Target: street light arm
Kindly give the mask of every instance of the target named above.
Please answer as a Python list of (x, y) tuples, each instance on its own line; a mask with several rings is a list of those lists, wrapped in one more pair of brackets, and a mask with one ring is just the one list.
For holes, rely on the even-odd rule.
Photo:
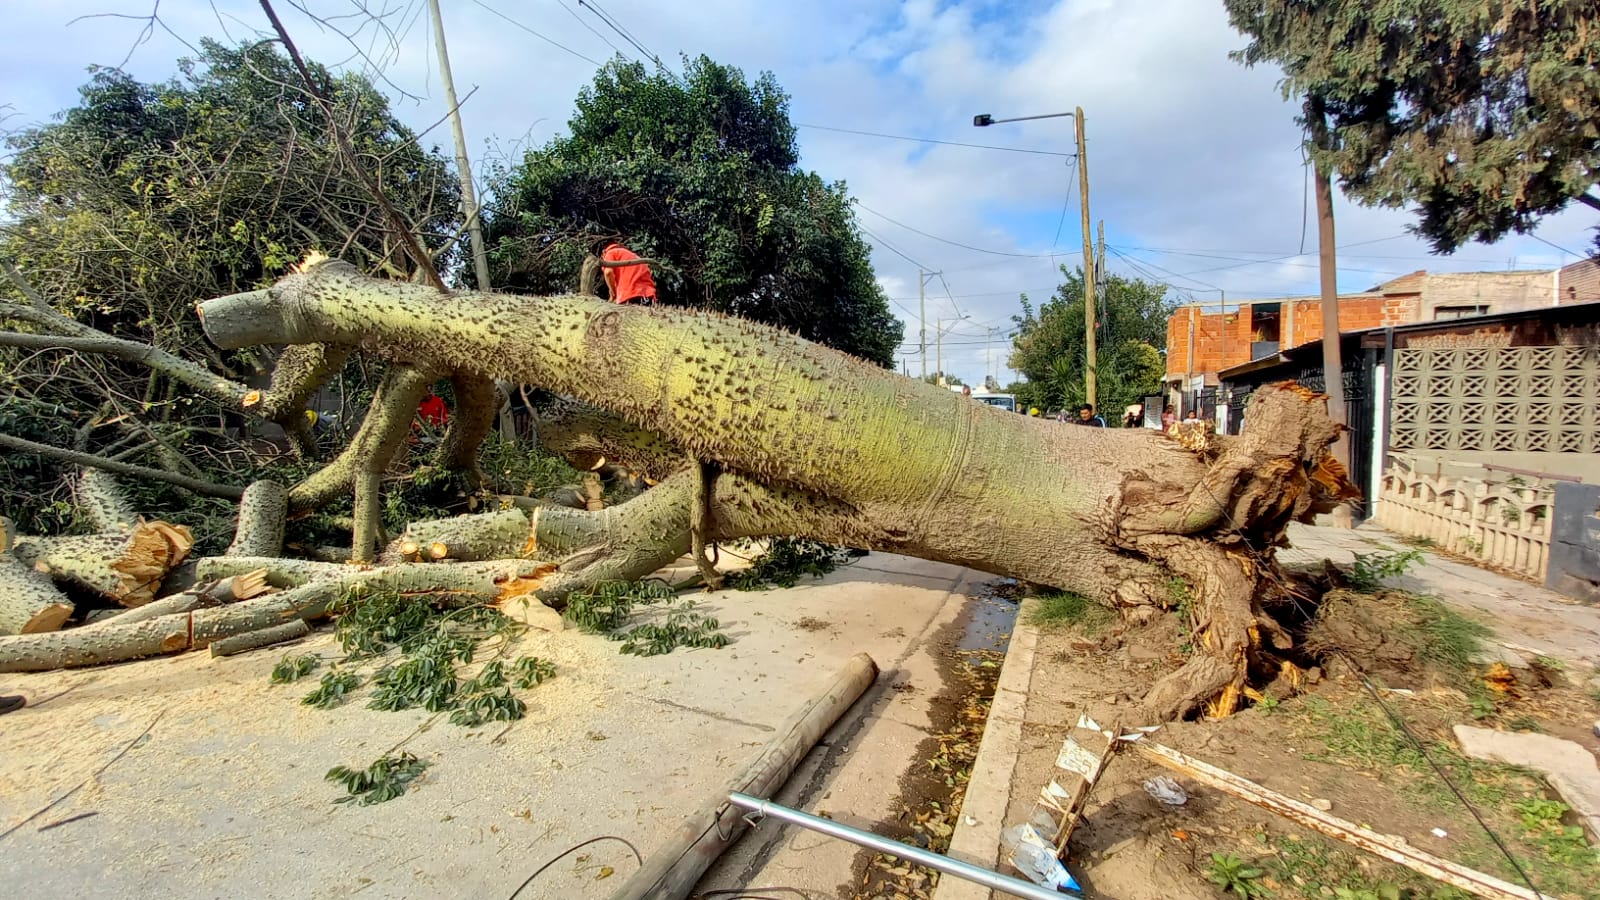
[(974, 116), (973, 123), (975, 127), (985, 127), (996, 124), (1043, 119), (1075, 116), (1074, 112), (1059, 113), (997, 119), (988, 114), (981, 114)]

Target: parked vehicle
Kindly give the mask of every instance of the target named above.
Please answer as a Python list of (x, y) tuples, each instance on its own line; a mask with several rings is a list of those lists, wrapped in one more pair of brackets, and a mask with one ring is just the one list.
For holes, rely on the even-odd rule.
[(1016, 401), (1014, 395), (1001, 393), (975, 392), (970, 395), (974, 400), (1012, 412), (1017, 412)]

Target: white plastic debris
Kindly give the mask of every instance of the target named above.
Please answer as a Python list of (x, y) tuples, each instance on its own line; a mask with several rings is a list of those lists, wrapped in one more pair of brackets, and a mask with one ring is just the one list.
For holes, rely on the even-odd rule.
[(1432, 829), (1432, 833), (1435, 837), (1443, 839), (1448, 837), (1448, 832), (1444, 829), (1436, 827)]
[(1180, 785), (1173, 779), (1167, 776), (1157, 776), (1143, 782), (1143, 788), (1149, 795), (1163, 805), (1176, 807), (1184, 805), (1188, 799), (1188, 795)]
[(1076, 891), (1081, 889), (1057, 856), (1054, 845), (1043, 838), (1033, 826), (1025, 824), (1006, 829), (1001, 834), (1002, 844), (1011, 850), (1011, 862), (1019, 871), (1036, 884), (1057, 891), (1065, 888)]

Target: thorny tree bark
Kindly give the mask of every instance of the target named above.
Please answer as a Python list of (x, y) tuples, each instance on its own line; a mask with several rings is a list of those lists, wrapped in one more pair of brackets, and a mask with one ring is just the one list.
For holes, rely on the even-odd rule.
[[(269, 289), (217, 298), (199, 307), (207, 335), (222, 348), (286, 343), (312, 357), (360, 351), (389, 360), (383, 384), (360, 430), (340, 457), (279, 500), (269, 487), (241, 518), (240, 546), (261, 546), (261, 508), (307, 511), (353, 489), (357, 498), (353, 559), (371, 559), (419, 590), (470, 581), (488, 595), (531, 594), (554, 604), (575, 587), (644, 576), (690, 550), (694, 531), (705, 541), (790, 534), (944, 561), (1078, 592), (1136, 618), (1188, 597), (1195, 654), (1184, 668), (1153, 685), (1144, 702), (1151, 719), (1181, 715), (1208, 701), (1214, 714), (1234, 709), (1252, 671), (1270, 670), (1291, 639), (1267, 612), (1283, 591), (1274, 553), (1290, 520), (1327, 509), (1349, 486), (1325, 453), (1336, 432), (1316, 394), (1288, 386), (1259, 391), (1238, 439), (1181, 429), (1176, 439), (1152, 432), (1069, 428), (1000, 412), (763, 326), (723, 316), (605, 304), (586, 297), (526, 297), (473, 293), (443, 296), (427, 287), (365, 278), (341, 261), (314, 261)], [(377, 485), (435, 373), (452, 379), (461, 397), (500, 378), (572, 397), (541, 408), (540, 439), (584, 469), (617, 462), (660, 482), (631, 502), (594, 512), (547, 506), (418, 523), (379, 553)], [(265, 554), (203, 563), (220, 577), (254, 564), (323, 594), (344, 583), (337, 568)], [(457, 414), (446, 457), (463, 468), (475, 460), (487, 416)], [(238, 613), (229, 628), (281, 626), (282, 605), (273, 614)], [(0, 638), (36, 665), (49, 659), (21, 646), (34, 636)], [(147, 620), (128, 645), (148, 649), (156, 639)], [(485, 589), (484, 569), (457, 570), (484, 565), (505, 576)], [(269, 526), (264, 546), (282, 540)]]
[[(1336, 433), (1315, 395), (1291, 388), (1262, 392), (1239, 439), (1223, 440), (1192, 431), (1184, 442), (1141, 431), (1067, 429), (990, 410), (769, 328), (719, 316), (613, 306), (578, 297), (523, 298), (466, 292), (446, 299), (419, 287), (364, 278), (347, 265), (328, 260), (265, 290), (219, 298), (201, 306), (206, 333), (222, 347), (321, 341), (352, 345), (417, 367), (534, 384), (591, 403), (723, 472), (708, 486), (708, 539), (788, 533), (936, 559), (1077, 591), (1109, 605), (1132, 610), (1173, 605), (1175, 577), (1194, 598), (1196, 654), (1188, 665), (1152, 688), (1146, 704), (1158, 716), (1178, 715), (1211, 698), (1226, 712), (1238, 702), (1253, 658), (1288, 640), (1260, 605), (1280, 589), (1272, 553), (1291, 518), (1309, 516), (1340, 490), (1342, 475), (1327, 468), (1325, 450)], [(691, 470), (626, 505), (596, 513), (542, 510), (530, 524), (534, 552), (578, 554), (548, 586), (551, 593), (592, 578), (637, 577), (686, 549), (696, 480)]]

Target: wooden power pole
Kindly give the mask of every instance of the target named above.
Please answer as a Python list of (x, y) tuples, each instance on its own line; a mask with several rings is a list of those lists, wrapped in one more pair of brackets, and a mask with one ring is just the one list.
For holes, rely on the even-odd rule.
[[(1328, 413), (1333, 421), (1342, 426), (1348, 426), (1343, 384), (1336, 262), (1335, 227), (1332, 203), (1331, 170), (1318, 160), (1313, 152), (1315, 193), (1318, 216), (1320, 295), (1324, 376)], [(1307, 99), (1306, 109), (1315, 149), (1326, 148), (1328, 137), (1325, 111), (1321, 100), (1314, 96)], [(1348, 469), (1350, 465), (1349, 442), (1342, 432), (1331, 449), (1335, 458)]]
[(920, 323), (919, 354), (921, 358), (921, 376), (925, 380), (927, 376), (926, 357), (926, 316), (925, 293), (925, 274), (919, 267), (919, 315)]
[(1074, 115), (1080, 184), (1081, 227), (1084, 259), (1084, 276), (1086, 344), (1085, 379), (1086, 402), (1098, 411), (1096, 370), (1097, 364), (1096, 341), (1096, 272), (1090, 225), (1089, 181), (1083, 109), (1079, 105)]
[(436, 48), (449, 116), (453, 128), (457, 167), (461, 182), (461, 199), (463, 214), (467, 225), (477, 287), (481, 291), (488, 291), (490, 287), (489, 271), (464, 130), (453, 80), (440, 8), (439, 0), (429, 0)]

